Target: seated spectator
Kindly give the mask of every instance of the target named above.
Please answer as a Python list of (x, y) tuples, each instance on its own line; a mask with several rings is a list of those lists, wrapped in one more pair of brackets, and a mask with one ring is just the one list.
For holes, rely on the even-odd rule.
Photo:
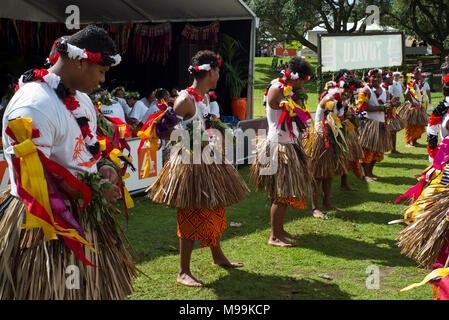
[(139, 96), (139, 92), (127, 92), (125, 95), (126, 102), (132, 109), (128, 117), (129, 118), (128, 122), (130, 125), (133, 132), (133, 137), (144, 122), (145, 119), (143, 117), (148, 109), (142, 101), (138, 100)]
[(147, 96), (141, 99), (140, 101), (145, 104), (145, 107), (146, 105), (148, 109), (149, 108), (155, 103), (156, 99), (155, 95), (155, 91), (150, 91)]
[(147, 111), (143, 117), (145, 121), (142, 122), (145, 123), (146, 120), (150, 115), (166, 110), (168, 106), (173, 106), (173, 102), (169, 101), (170, 97), (170, 93), (165, 89), (159, 88), (161, 89), (157, 89), (155, 96), (156, 96), (156, 104), (152, 105)]
[(126, 118), (123, 109), (121, 105), (118, 101), (113, 99), (111, 95), (107, 92), (106, 92), (101, 95), (96, 95), (94, 100), (93, 102), (97, 107), (101, 113), (108, 117), (113, 118), (118, 118), (124, 122), (126, 123)]
[(175, 88), (172, 88), (170, 95), (170, 100), (172, 101), (176, 100), (177, 96), (178, 98), (179, 93), (177, 89), (178, 88), (173, 87)]
[(210, 91), (212, 92), (209, 92), (209, 96), (210, 102), (209, 106), (210, 110), (210, 113), (214, 119), (219, 119), (220, 117), (220, 108), (216, 100), (217, 100), (217, 96), (215, 95), (214, 91)]
[(122, 108), (126, 118), (129, 114), (131, 110), (131, 107), (129, 106), (124, 98), (124, 95), (126, 91), (124, 87), (122, 86), (120, 86), (113, 89), (112, 94), (113, 98), (118, 101), (122, 107)]

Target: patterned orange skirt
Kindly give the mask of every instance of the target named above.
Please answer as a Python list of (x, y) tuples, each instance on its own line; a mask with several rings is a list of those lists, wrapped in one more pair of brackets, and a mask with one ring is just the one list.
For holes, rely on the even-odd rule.
[(217, 239), (227, 227), (225, 211), (224, 207), (220, 208), (210, 209), (177, 209), (177, 233), (179, 238), (191, 240), (200, 240), (200, 248), (207, 247), (213, 247), (218, 244)]
[(380, 152), (377, 152), (363, 148), (364, 154), (364, 158), (360, 159), (359, 161), (360, 163), (364, 163), (381, 162), (384, 158), (384, 153)]
[(426, 132), (426, 126), (416, 125), (410, 125), (405, 128), (405, 135), (406, 143), (409, 143), (420, 138), (421, 138), (422, 134)]
[(275, 202), (292, 206), (293, 207), (299, 209), (305, 209), (306, 207), (306, 198), (302, 198), (300, 199), (292, 197), (288, 197), (284, 198), (278, 197), (279, 198), (274, 198), (274, 202)]

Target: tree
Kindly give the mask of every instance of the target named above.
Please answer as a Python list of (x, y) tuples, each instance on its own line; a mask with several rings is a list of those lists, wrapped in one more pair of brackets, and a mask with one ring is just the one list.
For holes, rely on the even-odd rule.
[(381, 21), (384, 25), (388, 23), (389, 25), (397, 28), (409, 35), (422, 39), (430, 45), (437, 47), (441, 51), (443, 56), (448, 54), (449, 48), (445, 41), (449, 33), (449, 0), (394, 0), (389, 3), (385, 4), (385, 1), (377, 0), (372, 3), (384, 6), (381, 12)]
[[(319, 25), (324, 25), (325, 29), (330, 33), (352, 32), (356, 31), (358, 17), (366, 16), (366, 14), (359, 15), (360, 10), (355, 10), (358, 4), (357, 0), (309, 0), (245, 0), (260, 19), (259, 32), (259, 37), (274, 38), (278, 41), (298, 41), (305, 46), (316, 52), (318, 47), (306, 39), (305, 35), (307, 31)], [(352, 27), (348, 29), (348, 22), (355, 22)]]

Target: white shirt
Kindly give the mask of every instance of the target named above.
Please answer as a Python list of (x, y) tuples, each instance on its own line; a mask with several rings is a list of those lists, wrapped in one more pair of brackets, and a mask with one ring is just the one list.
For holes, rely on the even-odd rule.
[(218, 103), (215, 101), (212, 102), (211, 101), (209, 105), (210, 109), (210, 114), (211, 114), (217, 117), (218, 118), (220, 118), (220, 111)]
[(428, 83), (426, 82), (424, 82), (422, 89), (422, 94), (424, 95), (423, 97), (423, 101), (429, 100), (429, 98), (427, 94), (427, 90), (428, 90), (430, 91), (430, 87)]
[[(61, 165), (70, 171), (75, 177), (77, 173), (88, 172), (97, 172), (96, 165), (88, 165), (92, 157), (85, 145), (80, 128), (76, 120), (72, 114), (58, 97), (55, 91), (45, 83), (37, 81), (23, 84), (22, 86), (13, 97), (6, 108), (3, 120), (3, 127), (2, 138), (3, 142), (5, 159), (7, 160), (9, 173), (11, 180), (11, 193), (18, 197), (11, 157), (14, 153), (11, 145), (13, 141), (5, 132), (9, 120), (20, 117), (27, 118), (32, 118), (32, 122), (33, 128), (39, 129), (40, 137), (32, 139), (38, 149), (47, 157)], [(95, 109), (88, 95), (77, 91), (75, 97), (89, 122), (89, 127), (94, 134), (97, 127), (97, 121)]]
[(402, 86), (400, 81), (394, 81), (393, 79), (393, 83), (388, 88), (389, 92), (393, 95), (391, 96), (397, 97), (401, 100), (400, 101), (402, 100), (402, 90), (403, 92)]
[(125, 115), (128, 116), (132, 109), (131, 108), (127, 103), (125, 99), (124, 98), (114, 97), (114, 99), (118, 101), (122, 107), (123, 110)]
[(150, 107), (150, 103), (151, 104), (147, 98), (145, 97), (139, 100), (140, 101), (144, 104), (146, 105), (144, 106)]
[[(381, 96), (377, 97), (374, 91), (375, 90), (368, 87), (370, 91), (370, 97), (368, 103), (369, 105), (374, 106), (378, 106), (380, 105), (378, 101), (379, 99), (383, 101), (383, 105), (386, 101), (386, 90), (382, 87), (380, 87), (380, 90), (382, 90)], [(381, 111), (370, 112), (366, 111), (367, 115), (366, 118), (380, 122), (385, 122), (385, 112)]]
[(148, 110), (144, 103), (139, 100), (140, 101), (136, 101), (128, 117), (131, 118), (137, 119), (140, 122), (145, 122), (144, 114), (145, 116), (145, 114)]
[(124, 122), (126, 122), (125, 115), (122, 107), (120, 103), (116, 101), (112, 100), (112, 104), (110, 105), (101, 105), (101, 112), (106, 116), (115, 118), (119, 118)]
[[(269, 104), (267, 99), (266, 109), (268, 126), (268, 133), (267, 137), (271, 142), (284, 143), (292, 143), (292, 139), (290, 137), (287, 131), (281, 129), (282, 124), (276, 129), (279, 120), (283, 111), (282, 109), (273, 109)], [(293, 123), (293, 131), (296, 135), (297, 132), (296, 125), (297, 124)], [(272, 81), (272, 85), (276, 85), (278, 83), (277, 79)], [(279, 88), (271, 87), (275, 90), (279, 90)]]

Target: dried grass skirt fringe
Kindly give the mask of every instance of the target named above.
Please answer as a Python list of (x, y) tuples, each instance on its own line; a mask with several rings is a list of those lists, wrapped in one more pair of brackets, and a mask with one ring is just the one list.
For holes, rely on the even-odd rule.
[(390, 132), (387, 127), (385, 123), (365, 118), (361, 122), (361, 126), (359, 130), (359, 138), (362, 148), (377, 152), (381, 152), (384, 153), (392, 149), (391, 136)]
[[(250, 180), (256, 190), (260, 191), (270, 198), (288, 198), (290, 197), (300, 199), (305, 197), (308, 198), (312, 195), (314, 179), (310, 170), (310, 160), (300, 145), (296, 143), (272, 143), (267, 139), (259, 139), (256, 148), (256, 158), (251, 168), (250, 175)], [(270, 165), (265, 161), (260, 158), (264, 155), (271, 160), (268, 162), (277, 167), (273, 171), (267, 170)]]
[[(27, 300), (31, 299), (46, 300), (97, 300), (122, 299), (133, 293), (132, 282), (137, 273), (132, 259), (114, 228), (114, 221), (106, 220), (103, 225), (94, 227), (89, 222), (80, 222), (88, 242), (93, 244), (97, 254), (86, 247), (84, 251), (87, 259), (98, 267), (85, 266), (66, 246), (62, 240), (52, 240), (45, 243), (42, 229), (22, 229), (21, 227), (25, 220), (25, 206), (21, 200), (14, 197), (0, 218), (0, 300), (11, 299)], [(67, 289), (66, 284), (67, 279), (74, 271), (67, 268), (75, 265), (79, 270), (79, 289)]]
[[(347, 173), (349, 169), (348, 166), (348, 149), (339, 151), (341, 152), (337, 157), (334, 151), (334, 147), (331, 143), (328, 149), (326, 147), (324, 134), (320, 132), (314, 132), (314, 142), (313, 149), (311, 144), (304, 150), (311, 159), (311, 170), (315, 179), (324, 179), (331, 178), (335, 176), (339, 176)], [(333, 134), (329, 129), (327, 134)]]
[(425, 109), (422, 107), (418, 108), (414, 107), (413, 106), (408, 100), (407, 102), (403, 103), (400, 108), (399, 108), (397, 113), (400, 117), (405, 122), (406, 126), (412, 125), (415, 126), (427, 126), (429, 118), (427, 114)]
[(238, 172), (226, 158), (222, 156), (222, 164), (211, 163), (207, 164), (203, 161), (199, 164), (193, 164), (193, 157), (189, 154), (191, 163), (183, 164), (182, 148), (173, 145), (171, 154), (169, 159), (165, 164), (155, 182), (147, 189), (149, 198), (158, 203), (174, 208), (199, 209), (210, 209), (230, 206), (243, 200), (250, 191), (245, 182)]

